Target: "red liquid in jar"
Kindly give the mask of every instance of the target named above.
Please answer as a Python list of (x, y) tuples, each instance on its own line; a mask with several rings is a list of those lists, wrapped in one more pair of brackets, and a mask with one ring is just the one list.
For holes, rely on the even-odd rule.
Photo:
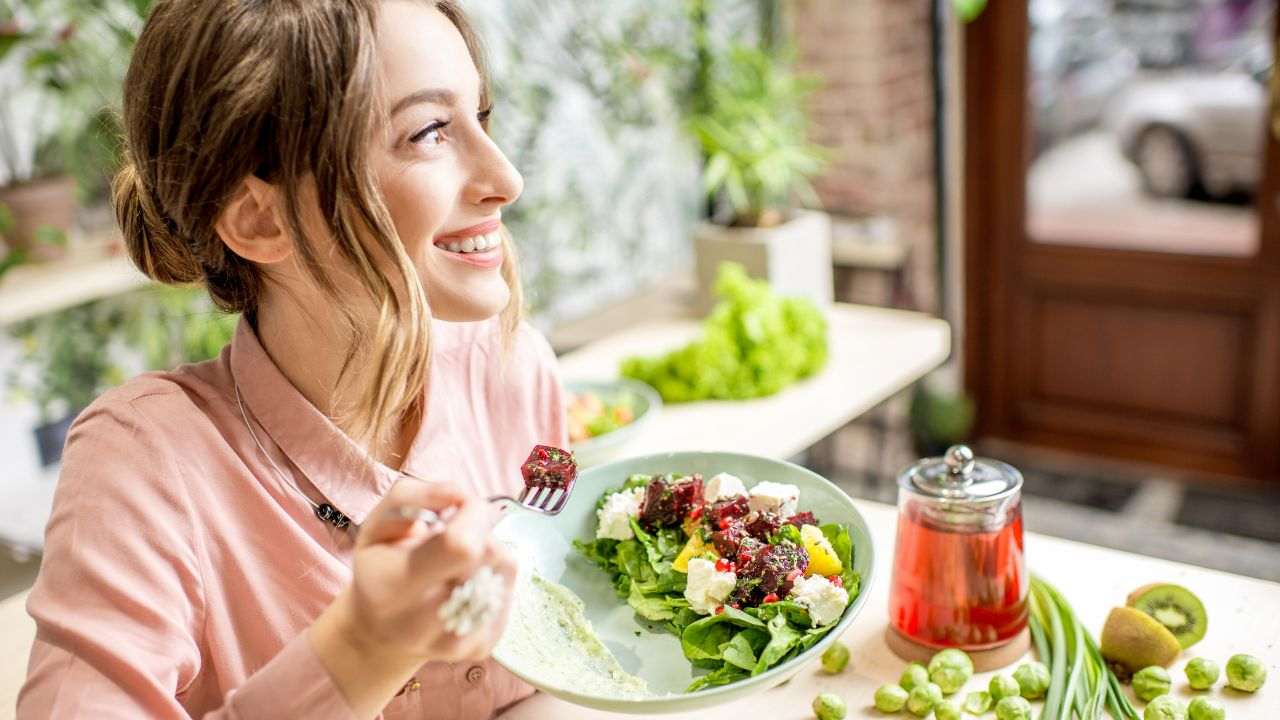
[(908, 638), (929, 646), (980, 649), (999, 646), (1019, 634), (1027, 624), (1027, 578), (1023, 546), (1021, 504), (1011, 510), (1006, 524), (1002, 529), (989, 531), (949, 529), (924, 516), (918, 507), (908, 506), (900, 512), (890, 604), (890, 616), (893, 627)]

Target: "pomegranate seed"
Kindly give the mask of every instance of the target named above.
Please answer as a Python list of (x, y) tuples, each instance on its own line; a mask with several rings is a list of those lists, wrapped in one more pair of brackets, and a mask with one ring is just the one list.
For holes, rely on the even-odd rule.
[(722, 614), (724, 611), (724, 605), (720, 605), (722, 606), (718, 606), (715, 610), (715, 614), (718, 615)]
[(728, 528), (729, 522), (728, 518), (721, 518), (718, 524), (719, 530), (724, 530)]
[(779, 596), (775, 593), (770, 593), (763, 598), (763, 603), (774, 603), (779, 600)]
[(717, 572), (729, 572), (734, 568), (733, 563), (728, 558), (722, 557), (716, 561), (715, 568)]
[(832, 575), (827, 577), (828, 580), (837, 587), (843, 588), (843, 581), (841, 575)]
[(688, 515), (688, 519), (696, 520), (700, 518), (703, 514), (703, 508), (699, 506), (692, 509)]
[(549, 452), (545, 449), (538, 449), (538, 459), (545, 460), (549, 459)]
[(748, 564), (751, 560), (751, 556), (746, 553), (742, 553), (737, 557), (738, 564), (744, 565)]

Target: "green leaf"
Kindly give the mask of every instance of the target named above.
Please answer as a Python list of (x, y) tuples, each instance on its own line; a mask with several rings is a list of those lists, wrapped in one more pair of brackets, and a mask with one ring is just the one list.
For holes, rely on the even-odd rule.
[(763, 638), (767, 637), (761, 632), (749, 630), (743, 630), (732, 637), (722, 650), (723, 659), (727, 664), (732, 665), (747, 671), (753, 671), (758, 661), (755, 648), (752, 647), (752, 636)]
[(761, 652), (757, 663), (752, 672), (753, 675), (758, 675), (781, 661), (803, 637), (801, 632), (789, 624), (785, 614), (780, 613), (767, 623), (771, 639)]
[(977, 18), (983, 11), (987, 4), (987, 0), (953, 0), (953, 4), (960, 19), (966, 23), (971, 22)]
[(67, 243), (67, 235), (65, 231), (59, 228), (47, 225), (43, 225), (36, 228), (34, 232), (34, 239), (39, 244), (58, 247), (65, 247)]

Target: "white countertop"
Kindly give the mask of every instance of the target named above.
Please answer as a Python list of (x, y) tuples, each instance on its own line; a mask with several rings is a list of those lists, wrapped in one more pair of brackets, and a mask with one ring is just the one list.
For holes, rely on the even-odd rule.
[[(829, 310), (829, 361), (822, 372), (771, 397), (736, 402), (699, 402), (665, 406), (656, 422), (623, 448), (624, 455), (693, 450), (742, 452), (778, 458), (794, 456), (915, 381), (944, 361), (950, 352), (950, 329), (946, 322), (920, 313), (835, 303)], [(629, 328), (560, 357), (561, 374), (567, 381), (616, 379), (621, 359), (635, 355), (654, 355), (678, 346), (698, 336), (700, 321), (679, 319), (658, 321)]]
[[(1225, 674), (1209, 695), (1224, 704), (1227, 720), (1277, 720), (1280, 716), (1280, 584), (1029, 533), (1026, 538), (1028, 567), (1061, 590), (1095, 639), (1111, 607), (1123, 604), (1128, 592), (1145, 583), (1161, 581), (1177, 582), (1195, 591), (1205, 603), (1209, 616), (1208, 636), (1187, 651), (1170, 667), (1175, 696), (1187, 703), (1192, 696), (1181, 668), (1192, 656), (1215, 658), (1223, 668), (1231, 654), (1246, 653), (1259, 657), (1268, 667), (1268, 683), (1254, 695), (1224, 690)], [(869, 524), (878, 562), (868, 589), (870, 599), (842, 638), (850, 651), (850, 663), (841, 675), (825, 675), (816, 661), (800, 671), (790, 682), (752, 697), (715, 708), (663, 717), (703, 720), (761, 718), (772, 720), (797, 720), (814, 717), (809, 706), (819, 692), (836, 692), (848, 702), (849, 718), (915, 718), (904, 711), (891, 717), (873, 709), (874, 690), (885, 682), (896, 682), (907, 662), (895, 657), (884, 641), (896, 522), (895, 508), (879, 503), (854, 501)], [(574, 706), (541, 693), (502, 715), (505, 720), (597, 720), (624, 716)], [(979, 673), (956, 698), (972, 690), (985, 689), (991, 673)], [(1032, 704), (1038, 714), (1041, 703)]]

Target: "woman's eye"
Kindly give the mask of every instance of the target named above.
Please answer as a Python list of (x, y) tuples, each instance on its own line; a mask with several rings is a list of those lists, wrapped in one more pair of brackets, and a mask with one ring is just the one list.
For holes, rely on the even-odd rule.
[(436, 145), (440, 144), (443, 140), (442, 129), (449, 124), (446, 122), (438, 121), (430, 124), (410, 137), (410, 142), (415, 144)]

